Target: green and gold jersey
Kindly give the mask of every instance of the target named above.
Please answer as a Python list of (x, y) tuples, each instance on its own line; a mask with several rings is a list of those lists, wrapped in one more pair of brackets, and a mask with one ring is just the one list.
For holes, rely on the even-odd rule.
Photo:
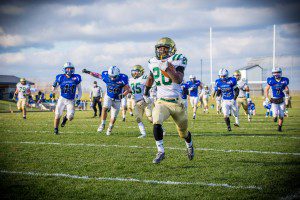
[(187, 64), (187, 58), (181, 54), (174, 54), (174, 55), (164, 60), (159, 60), (155, 57), (149, 60), (148, 66), (150, 70), (153, 75), (157, 89), (157, 98), (178, 98), (180, 95), (180, 91), (181, 89), (180, 84), (175, 83), (169, 78), (163, 75), (161, 71), (159, 66), (163, 64), (162, 63), (166, 61), (172, 64), (175, 68), (175, 69), (180, 66), (186, 68)]
[(133, 96), (135, 101), (139, 101), (139, 100), (143, 99), (143, 94), (145, 86), (146, 81), (148, 77), (146, 76), (148, 75), (144, 75), (136, 79), (132, 78), (129, 79), (129, 84), (131, 88)]

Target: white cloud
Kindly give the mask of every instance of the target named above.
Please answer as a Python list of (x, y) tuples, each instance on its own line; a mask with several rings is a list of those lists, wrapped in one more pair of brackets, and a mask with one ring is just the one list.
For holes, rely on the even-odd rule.
[(5, 64), (22, 64), (25, 60), (25, 55), (22, 53), (6, 53), (4, 54), (0, 54), (0, 63)]
[(24, 44), (25, 42), (24, 38), (22, 36), (18, 35), (2, 34), (0, 34), (0, 46), (7, 47), (11, 47), (20, 46)]

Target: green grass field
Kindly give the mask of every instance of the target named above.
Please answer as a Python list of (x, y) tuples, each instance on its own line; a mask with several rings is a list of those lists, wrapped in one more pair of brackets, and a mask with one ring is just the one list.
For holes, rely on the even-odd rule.
[(152, 132), (152, 125), (145, 121), (148, 137), (138, 140), (139, 132), (135, 119), (127, 114), (127, 120), (124, 124), (121, 120), (120, 113), (111, 137), (96, 132), (100, 120), (91, 117), (92, 111), (76, 111), (74, 121), (67, 123), (66, 127), (60, 129), (61, 135), (53, 135), (53, 121), (54, 113), (46, 112), (29, 112), (27, 120), (23, 120), (20, 113), (6, 113), (0, 114), (1, 146), (0, 156), (1, 198), (14, 199), (262, 199), (299, 198), (300, 150), (300, 98), (293, 98), (293, 108), (289, 110), (289, 117), (285, 119), (282, 133), (276, 132), (277, 126), (270, 118), (265, 118), (261, 100), (256, 98), (257, 113), (252, 122), (248, 123), (245, 115), (241, 114), (240, 121), (241, 127), (237, 128), (233, 127), (233, 131), (228, 133), (221, 115), (216, 115), (214, 110), (210, 110), (210, 114), (203, 114), (200, 109), (194, 123), (189, 112), (189, 128), (193, 135), (195, 149), (195, 160), (189, 161), (186, 155), (186, 149), (184, 141), (178, 137), (173, 121), (170, 119), (164, 124), (167, 134), (164, 138), (167, 158), (157, 165), (151, 163), (157, 152)]

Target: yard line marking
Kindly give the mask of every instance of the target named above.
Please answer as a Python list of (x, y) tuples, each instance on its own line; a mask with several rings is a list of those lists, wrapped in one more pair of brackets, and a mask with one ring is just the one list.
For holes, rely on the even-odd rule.
[[(119, 145), (99, 144), (78, 143), (64, 143), (44, 142), (35, 142), (29, 141), (19, 142), (7, 141), (3, 141), (5, 142), (0, 142), (0, 144), (24, 144), (43, 145), (53, 145), (72, 146), (80, 146), (99, 147), (107, 147), (126, 148), (141, 148), (152, 149), (156, 149), (156, 147), (143, 146), (129, 145), (131, 146)], [(226, 150), (222, 149), (202, 148), (195, 148), (195, 150), (206, 151), (212, 151), (228, 153), (247, 153), (266, 154), (285, 155), (289, 155), (300, 156), (300, 153), (279, 152), (264, 151), (252, 150), (232, 150), (230, 149)], [(186, 148), (172, 147), (165, 147), (165, 149), (178, 150), (182, 150), (186, 151)]]
[[(219, 133), (215, 132), (217, 133), (207, 134), (201, 134), (193, 133), (193, 136), (210, 137), (241, 137), (266, 138), (280, 138), (296, 139), (300, 139), (300, 137), (296, 136), (278, 135), (258, 135), (260, 134), (255, 135), (251, 134), (252, 135), (243, 134), (245, 135), (237, 134), (236, 135), (234, 134)], [(4, 132), (10, 132), (14, 133), (18, 132), (25, 133), (53, 133), (53, 131), (38, 130), (26, 131), (18, 130), (20, 131), (10, 130), (1, 130)], [(81, 134), (92, 133), (98, 134), (98, 133), (95, 128), (95, 131), (90, 131), (86, 132), (82, 131), (75, 131), (77, 132), (71, 131), (66, 131), (60, 133), (68, 133), (72, 134), (81, 133)], [(169, 134), (167, 133), (166, 135), (174, 136), (178, 136), (178, 134)], [(136, 127), (130, 127), (130, 129), (134, 128), (138, 128)], [(115, 128), (118, 128), (118, 126), (115, 126)]]
[(249, 189), (262, 190), (262, 187), (254, 186), (237, 186), (226, 184), (215, 183), (195, 182), (187, 182), (169, 181), (149, 180), (136, 179), (132, 178), (111, 177), (96, 177), (84, 176), (67, 174), (59, 173), (55, 173), (51, 174), (51, 173), (30, 172), (21, 172), (13, 171), (1, 170), (0, 172), (4, 174), (17, 174), (21, 175), (38, 176), (43, 176), (58, 177), (76, 179), (90, 180), (103, 181), (110, 181), (131, 182), (137, 182), (151, 184), (172, 185), (197, 185), (201, 186), (218, 187), (222, 187), (236, 189)]

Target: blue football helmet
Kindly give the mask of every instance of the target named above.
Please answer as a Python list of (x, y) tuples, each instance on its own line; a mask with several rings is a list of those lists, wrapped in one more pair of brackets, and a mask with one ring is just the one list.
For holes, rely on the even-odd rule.
[(75, 69), (74, 65), (70, 62), (66, 62), (63, 66), (63, 72), (69, 76), (70, 76), (75, 73)]

